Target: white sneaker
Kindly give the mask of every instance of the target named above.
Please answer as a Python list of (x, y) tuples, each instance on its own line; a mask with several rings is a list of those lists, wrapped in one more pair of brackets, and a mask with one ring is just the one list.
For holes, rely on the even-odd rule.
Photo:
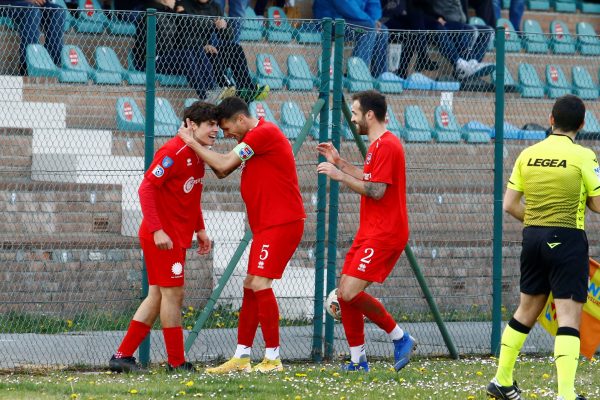
[(459, 58), (456, 63), (455, 71), (456, 75), (459, 79), (465, 79), (471, 77), (478, 77), (488, 75), (492, 73), (495, 69), (495, 65), (491, 63), (487, 63), (479, 62), (474, 59), (468, 61)]

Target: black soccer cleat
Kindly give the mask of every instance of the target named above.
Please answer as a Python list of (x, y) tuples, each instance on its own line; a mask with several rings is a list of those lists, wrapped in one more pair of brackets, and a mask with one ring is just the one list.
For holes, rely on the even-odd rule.
[(509, 386), (501, 386), (494, 378), (488, 385), (486, 389), (487, 395), (492, 398), (496, 399), (505, 400), (522, 400), (520, 395), (521, 391), (514, 380), (513, 385)]
[(194, 366), (191, 362), (184, 362), (184, 363), (176, 367), (174, 367), (171, 365), (167, 363), (167, 367), (166, 368), (167, 372), (195, 372), (196, 370)]
[(136, 358), (132, 356), (128, 357), (117, 358), (114, 354), (109, 361), (109, 370), (115, 372), (123, 373), (138, 372), (146, 372), (141, 366), (136, 363)]

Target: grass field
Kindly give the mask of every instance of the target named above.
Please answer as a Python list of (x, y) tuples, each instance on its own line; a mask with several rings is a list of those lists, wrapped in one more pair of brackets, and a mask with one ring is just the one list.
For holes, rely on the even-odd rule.
[[(17, 372), (5, 372), (0, 375), (0, 399), (160, 399), (183, 398), (232, 399), (345, 399), (459, 399), (466, 400), (485, 399), (484, 387), (495, 372), (495, 360), (491, 358), (469, 358), (464, 360), (432, 359), (416, 359), (397, 375), (387, 362), (374, 362), (370, 373), (341, 373), (337, 364), (288, 364), (284, 372), (271, 375), (235, 374), (224, 376), (211, 376), (202, 372), (202, 367), (197, 373), (167, 374), (161, 366), (151, 367), (150, 372), (140, 375), (111, 374), (105, 371), (47, 371), (34, 369)], [(523, 399), (555, 399), (556, 379), (554, 365), (549, 357), (524, 357), (519, 362), (514, 375), (523, 390)], [(577, 389), (589, 399), (600, 399), (600, 362), (596, 360), (586, 361), (582, 359), (578, 370)]]

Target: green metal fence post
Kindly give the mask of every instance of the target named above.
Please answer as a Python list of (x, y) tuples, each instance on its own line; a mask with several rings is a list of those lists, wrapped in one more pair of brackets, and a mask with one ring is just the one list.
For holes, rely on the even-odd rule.
[[(317, 222), (316, 233), (315, 256), (315, 278), (313, 330), (313, 341), (311, 353), (311, 359), (316, 362), (320, 362), (323, 357), (323, 307), (325, 248), (325, 222), (327, 187), (327, 180), (326, 176), (319, 174), (317, 178), (317, 195), (316, 218)], [(321, 66), (321, 71), (319, 93), (319, 98), (323, 100), (324, 104), (320, 113), (319, 142), (327, 141), (328, 135), (329, 114), (330, 70), (332, 23), (331, 18), (325, 18), (323, 24)], [(318, 156), (318, 162), (326, 161), (323, 156)]]
[[(145, 171), (149, 168), (152, 162), (154, 154), (154, 109), (155, 87), (155, 68), (156, 46), (156, 9), (148, 9), (146, 14), (147, 28), (146, 55), (146, 115), (144, 145), (145, 149), (144, 159)], [(139, 356), (140, 362), (143, 366), (147, 366), (150, 361), (150, 332), (139, 347)], [(142, 257), (143, 268), (142, 275), (142, 287), (141, 300), (145, 299), (148, 294), (148, 284), (145, 261)]]
[[(336, 18), (335, 22), (333, 80), (332, 136), (332, 143), (336, 149), (340, 150), (341, 117), (343, 59), (345, 20)], [(335, 288), (336, 284), (337, 242), (338, 221), (339, 183), (333, 180), (329, 180), (329, 209), (328, 220), (327, 257), (326, 294)], [(334, 319), (327, 313), (325, 328), (325, 359), (332, 360), (334, 351)]]
[(493, 259), (492, 298), (492, 321), (491, 344), (491, 354), (498, 354), (500, 347), (501, 325), (502, 314), (501, 310), (502, 300), (502, 258), (503, 226), (502, 215), (503, 171), (503, 150), (504, 96), (505, 45), (505, 27), (497, 27), (495, 32), (496, 48), (496, 65), (495, 118), (494, 163), (494, 206)]

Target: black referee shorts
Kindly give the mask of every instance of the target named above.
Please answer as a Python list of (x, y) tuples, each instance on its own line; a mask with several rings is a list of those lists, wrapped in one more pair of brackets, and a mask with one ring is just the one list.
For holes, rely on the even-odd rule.
[(523, 236), (521, 258), (520, 292), (531, 295), (548, 294), (551, 290), (555, 299), (571, 299), (584, 304), (587, 299), (589, 263), (587, 235), (584, 230), (572, 228), (527, 226), (523, 230)]

